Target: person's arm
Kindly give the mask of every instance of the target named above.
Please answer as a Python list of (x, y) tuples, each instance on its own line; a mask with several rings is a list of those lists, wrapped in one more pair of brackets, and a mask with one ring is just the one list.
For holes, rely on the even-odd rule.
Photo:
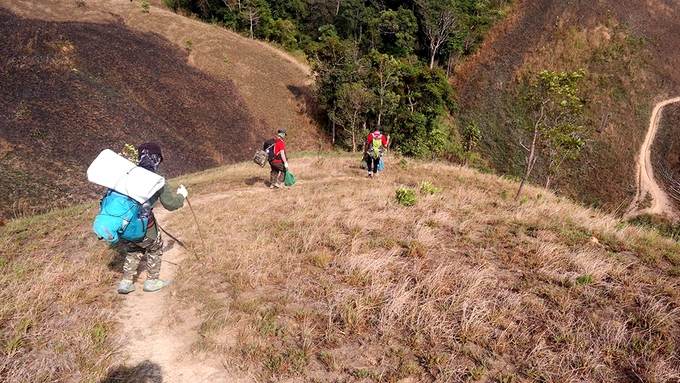
[(166, 182), (160, 193), (159, 199), (162, 205), (166, 210), (171, 211), (176, 210), (184, 206), (184, 202), (185, 196), (179, 193), (179, 190), (183, 189), (186, 190), (182, 185), (178, 190), (178, 195), (173, 195), (168, 183)]
[(278, 153), (280, 153), (282, 161), (284, 164), (285, 168), (288, 168), (288, 163), (287, 158), (285, 153), (285, 149), (283, 149)]

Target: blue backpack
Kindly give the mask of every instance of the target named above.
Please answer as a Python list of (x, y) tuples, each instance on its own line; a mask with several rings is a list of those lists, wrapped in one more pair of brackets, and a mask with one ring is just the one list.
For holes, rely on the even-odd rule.
[(132, 198), (125, 195), (109, 189), (100, 204), (100, 212), (96, 217), (93, 225), (93, 229), (99, 239), (104, 239), (111, 243), (115, 243), (121, 238), (130, 241), (134, 241), (144, 237), (148, 226), (153, 225), (152, 215), (149, 214), (150, 211), (148, 203), (141, 204)]

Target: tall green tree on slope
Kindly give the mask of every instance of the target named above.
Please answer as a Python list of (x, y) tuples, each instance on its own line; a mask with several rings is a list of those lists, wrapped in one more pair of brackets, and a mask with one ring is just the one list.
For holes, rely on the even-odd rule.
[(526, 129), (532, 133), (532, 140), (528, 147), (520, 140), (520, 144), (527, 152), (525, 174), (520, 184), (515, 200), (519, 200), (524, 185), (528, 180), (540, 154), (546, 156), (547, 166), (545, 187), (549, 189), (551, 180), (557, 173), (558, 169), (565, 159), (576, 157), (585, 143), (581, 135), (583, 128), (579, 123), (580, 114), (584, 102), (578, 95), (578, 82), (586, 73), (580, 69), (571, 73), (563, 72), (559, 73), (545, 70), (539, 73), (538, 78), (530, 84), (529, 89), (524, 97), (527, 107), (532, 113), (532, 125)]

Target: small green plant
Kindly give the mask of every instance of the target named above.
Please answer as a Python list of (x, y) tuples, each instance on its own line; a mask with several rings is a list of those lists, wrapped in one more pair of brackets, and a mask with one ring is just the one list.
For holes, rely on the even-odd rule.
[(276, 356), (271, 358), (264, 364), (264, 365), (266, 369), (275, 374), (280, 372), (282, 365), (283, 360), (282, 356)]
[(336, 359), (330, 352), (324, 351), (319, 354), (318, 359), (325, 365), (327, 370), (330, 371), (336, 371), (338, 368), (337, 360)]
[(123, 151), (118, 153), (121, 156), (129, 160), (135, 164), (138, 164), (138, 152), (135, 146), (134, 146), (130, 144), (125, 144), (124, 147)]
[(583, 285), (593, 283), (594, 281), (593, 277), (590, 275), (583, 275), (576, 280), (576, 284), (579, 285)]
[(429, 182), (422, 182), (419, 189), (421, 194), (429, 194), (431, 195), (440, 193), (443, 190), (440, 188), (438, 188), (433, 185)]
[(48, 138), (48, 134), (44, 131), (40, 130), (33, 134), (34, 137), (40, 140), (45, 140)]
[(142, 1), (141, 5), (143, 9), (143, 12), (148, 13), (149, 13), (150, 7), (150, 3), (146, 1)]
[(513, 374), (506, 374), (500, 373), (496, 378), (497, 382), (500, 383), (515, 383), (516, 381), (516, 376)]
[(194, 41), (191, 39), (189, 39), (185, 41), (188, 46), (190, 50), (193, 46), (194, 44)]
[(228, 58), (226, 54), (224, 54), (223, 57), (223, 61), (224, 63), (228, 63)]
[(106, 331), (101, 325), (97, 325), (93, 330), (92, 328), (92, 333), (91, 333), (93, 341), (98, 345), (102, 345), (106, 339), (107, 337)]
[(371, 372), (368, 370), (362, 369), (358, 369), (354, 371), (353, 370), (351, 374), (354, 378), (359, 379), (364, 379), (369, 377), (370, 375), (371, 377)]
[(402, 185), (396, 191), (396, 198), (398, 203), (404, 206), (411, 206), (417, 204), (417, 199), (415, 191)]
[(77, 7), (82, 7), (86, 6), (85, 1), (76, 1)]

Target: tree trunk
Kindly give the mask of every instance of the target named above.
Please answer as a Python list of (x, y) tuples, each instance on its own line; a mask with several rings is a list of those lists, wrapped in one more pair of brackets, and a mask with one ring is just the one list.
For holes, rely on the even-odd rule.
[(537, 121), (534, 126), (534, 132), (531, 145), (529, 149), (529, 154), (526, 161), (527, 162), (527, 166), (525, 174), (521, 182), (517, 193), (515, 197), (515, 201), (519, 201), (520, 196), (524, 186), (528, 179), (535, 163), (537, 158), (535, 153), (536, 147), (539, 131), (539, 125)]
[(335, 145), (336, 135), (336, 126), (335, 121), (332, 121), (332, 144)]

